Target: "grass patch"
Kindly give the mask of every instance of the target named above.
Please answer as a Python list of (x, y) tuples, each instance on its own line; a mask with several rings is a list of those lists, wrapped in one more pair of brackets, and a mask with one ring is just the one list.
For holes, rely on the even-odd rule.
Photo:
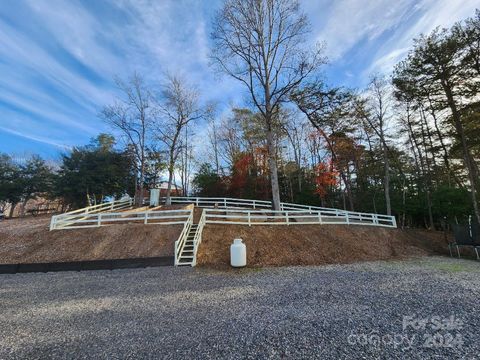
[(470, 260), (462, 259), (463, 260), (457, 259), (452, 259), (449, 261), (442, 261), (438, 262), (434, 261), (431, 262), (429, 261), (424, 262), (422, 265), (429, 269), (438, 270), (447, 273), (472, 272), (479, 272), (480, 268), (478, 262)]

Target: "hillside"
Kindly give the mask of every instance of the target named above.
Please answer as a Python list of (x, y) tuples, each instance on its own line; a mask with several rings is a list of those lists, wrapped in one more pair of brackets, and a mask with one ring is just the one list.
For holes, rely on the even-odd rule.
[(197, 264), (201, 266), (214, 267), (227, 267), (229, 263), (229, 247), (234, 238), (241, 237), (247, 246), (247, 266), (255, 267), (268, 266), (301, 265), (315, 265), (337, 263), (348, 263), (360, 261), (383, 260), (435, 254), (448, 254), (447, 244), (443, 232), (438, 232), (419, 230), (402, 230), (364, 226), (322, 225), (261, 226), (222, 225), (206, 225), (203, 232), (203, 241), (199, 249)]
[(181, 231), (183, 225), (167, 225), (117, 224), (98, 228), (59, 230), (49, 231), (50, 215), (41, 217), (19, 218), (0, 222), (0, 264), (50, 262), (110, 259), (167, 256), (173, 256), (174, 250), (174, 243)]

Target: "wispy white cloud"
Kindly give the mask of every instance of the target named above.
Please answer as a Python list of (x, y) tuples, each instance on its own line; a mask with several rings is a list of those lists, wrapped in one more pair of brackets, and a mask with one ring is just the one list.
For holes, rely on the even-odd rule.
[[(190, 0), (108, 0), (99, 2), (75, 0), (25, 0), (4, 2), (0, 8), (0, 124), (3, 131), (56, 147), (83, 144), (97, 132), (109, 130), (97, 116), (103, 105), (111, 103), (117, 92), (112, 78), (116, 75), (125, 78), (136, 70), (143, 74), (154, 85), (158, 85), (165, 71), (180, 72), (192, 83), (197, 85), (205, 101), (214, 100), (223, 105), (219, 112), (226, 112), (230, 103), (243, 104), (245, 99), (245, 92), (240, 83), (226, 77), (219, 79), (208, 65), (210, 20), (215, 10), (223, 0), (202, 1)], [(397, 61), (403, 57), (410, 47), (412, 38), (437, 26), (449, 26), (454, 22), (471, 15), (480, 0), (368, 0), (320, 0), (316, 1), (302, 0), (302, 5), (311, 21), (314, 32), (310, 40), (327, 40), (333, 77), (330, 81), (335, 83), (337, 74), (347, 82), (355, 82), (373, 72), (388, 72)], [(204, 138), (205, 130), (200, 123), (196, 131)], [(1, 146), (6, 135), (0, 133), (0, 151), (5, 150)]]
[(43, 143), (44, 144), (51, 145), (63, 150), (71, 150), (72, 146), (65, 144), (60, 142), (54, 141), (46, 137), (29, 134), (28, 131), (17, 131), (12, 129), (4, 128), (5, 129), (1, 129), (1, 131), (15, 135), (23, 138), (37, 142)]
[(334, 69), (337, 63), (354, 68), (357, 73), (356, 78), (365, 81), (369, 75), (376, 72), (389, 73), (395, 64), (403, 58), (413, 44), (413, 39), (423, 33), (428, 33), (438, 26), (447, 27), (454, 23), (474, 14), (475, 7), (480, 7), (480, 2), (476, 0), (371, 0), (367, 1), (357, 0), (337, 0), (331, 3), (324, 0), (314, 3), (304, 2), (313, 23), (317, 41), (327, 41), (327, 53)]
[(473, 15), (476, 8), (480, 7), (480, 2), (477, 0), (464, 0), (460, 1), (444, 0), (425, 0), (416, 4), (413, 8), (419, 15), (414, 21), (401, 29), (401, 31), (395, 33), (383, 44), (375, 55), (370, 66), (369, 65), (363, 73), (364, 77), (374, 72), (378, 72), (387, 74), (391, 72), (395, 64), (407, 55), (413, 44), (413, 39), (418, 37), (422, 34), (427, 34), (439, 27), (450, 27), (455, 23)]
[[(324, 22), (317, 36), (318, 41), (327, 41), (327, 52), (331, 60), (337, 59), (346, 53), (361, 41), (374, 41), (387, 31), (395, 28), (400, 23), (406, 21), (411, 14), (411, 6), (414, 0), (399, 0), (395, 1), (385, 0), (371, 0), (367, 1), (357, 0), (336, 0), (323, 16)], [(321, 14), (323, 9), (319, 8), (318, 11), (311, 11), (311, 17), (317, 13)]]
[[(109, 130), (96, 116), (104, 104), (111, 103), (117, 91), (113, 81), (114, 76), (126, 77), (137, 70), (156, 86), (165, 72), (182, 72), (193, 83), (198, 85), (205, 98), (211, 99), (224, 97), (236, 87), (227, 81), (218, 82), (208, 67), (208, 26), (209, 14), (201, 3), (193, 1), (184, 2), (168, 1), (114, 1), (103, 3), (103, 10), (90, 6), (97, 4), (73, 0), (68, 2), (56, 0), (28, 0), (18, 4), (26, 18), (20, 18), (12, 2), (13, 9), (4, 9), (0, 22), (0, 87), (3, 91), (0, 95), (0, 120), (2, 127), (18, 135), (28, 123), (33, 132), (40, 125), (47, 129), (51, 124), (67, 133), (75, 132), (79, 135), (73, 138), (81, 143), (99, 131)], [(33, 25), (28, 27), (29, 19)]]

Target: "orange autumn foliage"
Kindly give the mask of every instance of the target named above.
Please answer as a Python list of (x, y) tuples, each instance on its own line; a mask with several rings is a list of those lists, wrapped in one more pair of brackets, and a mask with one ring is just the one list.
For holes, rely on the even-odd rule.
[(329, 187), (334, 186), (338, 184), (338, 171), (335, 170), (332, 161), (329, 161), (329, 163), (322, 162), (316, 165), (315, 170), (315, 193), (321, 197), (319, 198), (324, 198), (326, 195)]

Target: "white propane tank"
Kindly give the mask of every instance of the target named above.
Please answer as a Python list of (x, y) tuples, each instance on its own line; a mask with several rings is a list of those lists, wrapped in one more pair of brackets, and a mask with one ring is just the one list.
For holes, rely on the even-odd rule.
[(246, 266), (246, 246), (242, 241), (242, 239), (234, 239), (234, 243), (230, 246), (231, 264), (232, 267), (242, 267)]
[(159, 206), (159, 203), (160, 189), (151, 189), (150, 192), (150, 206)]

